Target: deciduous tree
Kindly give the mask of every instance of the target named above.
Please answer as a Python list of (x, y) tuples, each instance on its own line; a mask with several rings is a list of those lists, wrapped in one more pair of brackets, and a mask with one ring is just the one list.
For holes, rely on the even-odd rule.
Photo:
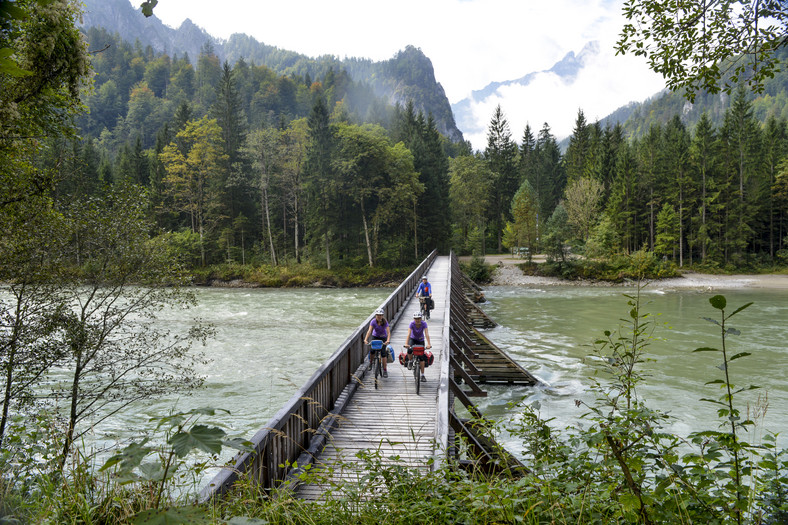
[(219, 184), (222, 163), (227, 158), (221, 146), (221, 131), (215, 119), (204, 117), (197, 121), (190, 121), (176, 136), (176, 141), (165, 147), (159, 157), (167, 173), (165, 184), (178, 209), (191, 217), (192, 231), (198, 233), (200, 237), (201, 263), (206, 264), (205, 245), (205, 236), (217, 220), (220, 207), (221, 188)]
[(686, 90), (686, 95), (692, 102), (698, 92), (716, 93), (721, 90), (730, 93), (743, 80), (756, 92), (762, 92), (765, 81), (773, 76), (780, 66), (776, 51), (788, 43), (788, 8), (783, 0), (683, 1), (645, 0), (627, 0), (622, 9), (629, 22), (623, 26), (616, 48), (619, 53), (630, 53), (647, 58), (650, 68), (666, 77), (667, 86), (673, 90)]

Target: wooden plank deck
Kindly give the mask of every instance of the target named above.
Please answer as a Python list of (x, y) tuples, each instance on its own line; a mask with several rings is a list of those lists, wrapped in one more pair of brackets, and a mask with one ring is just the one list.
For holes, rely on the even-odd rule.
[[(443, 338), (444, 326), (448, 323), (449, 297), (446, 293), (449, 281), (449, 257), (437, 257), (428, 273), (428, 278), (433, 287), (435, 306), (427, 323), (435, 361), (425, 372), (427, 381), (421, 384), (420, 395), (416, 395), (413, 373), (399, 364), (398, 360), (388, 364), (388, 377), (380, 380), (379, 389), (375, 390), (373, 373), (368, 371), (327, 439), (325, 447), (316, 460), (313, 468), (324, 468), (333, 482), (359, 480), (363, 474), (363, 461), (355, 456), (359, 452), (379, 453), (383, 461), (426, 470), (430, 468), (430, 458), (446, 453), (436, 449), (436, 432)], [(413, 297), (404, 310), (393, 329), (391, 341), (397, 355), (402, 350), (413, 313), (419, 306), (418, 298)], [(322, 498), (336, 496), (330, 483), (301, 485), (296, 490), (297, 497), (318, 500)]]

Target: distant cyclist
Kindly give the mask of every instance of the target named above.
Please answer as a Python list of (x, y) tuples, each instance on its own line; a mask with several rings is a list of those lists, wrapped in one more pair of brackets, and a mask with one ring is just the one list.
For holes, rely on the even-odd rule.
[(365, 344), (370, 344), (370, 335), (372, 340), (379, 340), (384, 341), (383, 345), (384, 347), (380, 354), (383, 370), (383, 378), (388, 377), (387, 368), (387, 351), (388, 353), (387, 347), (389, 344), (391, 334), (389, 324), (384, 316), (384, 311), (378, 308), (375, 312), (375, 316), (371, 321), (366, 335), (364, 339)]
[[(414, 312), (413, 319), (409, 326), (407, 335), (409, 368), (411, 367), (413, 358), (412, 346), (424, 346), (426, 350), (431, 348), (430, 338), (426, 321), (423, 321), (421, 312)], [(426, 381), (424, 374), (425, 365), (423, 360), (420, 361), (421, 373), (421, 381)]]
[(430, 316), (430, 309), (432, 298), (432, 288), (426, 275), (424, 275), (421, 282), (418, 287), (416, 293), (419, 298), (422, 310), (427, 320)]

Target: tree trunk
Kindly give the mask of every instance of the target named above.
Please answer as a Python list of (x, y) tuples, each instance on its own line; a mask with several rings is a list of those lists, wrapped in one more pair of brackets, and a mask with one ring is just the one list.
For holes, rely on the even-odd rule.
[(373, 262), (371, 246), (369, 233), (367, 220), (366, 216), (364, 202), (361, 198), (361, 203), (362, 219), (363, 225), (368, 256), (368, 261), (369, 267), (373, 267)]
[(200, 219), (199, 228), (200, 249), (201, 255), (201, 266), (206, 266), (206, 260), (204, 242), (204, 238), (203, 225)]
[(328, 229), (326, 228), (324, 236), (325, 244), (325, 253), (326, 257), (327, 269), (331, 269), (330, 253), (329, 246), (329, 238)]
[(649, 188), (650, 193), (649, 212), (649, 234), (650, 250), (653, 251), (655, 242), (655, 230), (654, 193), (653, 184)]
[(70, 408), (68, 426), (63, 446), (60, 467), (64, 467), (73, 442), (73, 438), (77, 419), (77, 411), (79, 396), (79, 385), (82, 374), (82, 350), (76, 352), (76, 364), (72, 383)]
[(273, 243), (270, 221), (269, 203), (267, 191), (267, 188), (263, 188), (263, 202), (265, 215), (266, 225), (269, 241), (269, 245), (271, 253), (272, 264), (277, 267), (277, 260)]
[(297, 263), (300, 264), (301, 262), (299, 246), (299, 229), (298, 206), (298, 197), (297, 192), (294, 197), (294, 244), (295, 258)]
[(418, 260), (419, 257), (418, 252), (418, 224), (417, 215), (416, 200), (414, 199), (413, 213), (414, 227), (414, 252), (415, 260)]
[(706, 203), (707, 205), (706, 196), (706, 161), (704, 155), (703, 163), (701, 168), (702, 178), (701, 223), (701, 227), (704, 232), (704, 236), (701, 240), (701, 262), (705, 261), (706, 257), (706, 238), (709, 237), (705, 227), (706, 223)]

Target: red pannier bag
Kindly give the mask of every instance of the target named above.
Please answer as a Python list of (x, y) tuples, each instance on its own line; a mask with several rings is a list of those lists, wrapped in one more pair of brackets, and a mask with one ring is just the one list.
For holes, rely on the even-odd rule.
[(428, 367), (432, 365), (434, 361), (434, 356), (432, 352), (428, 351), (427, 351), (425, 355), (426, 355), (425, 367)]
[(399, 363), (403, 366), (405, 366), (407, 365), (406, 361), (407, 357), (407, 354), (404, 352), (400, 352), (398, 356)]

